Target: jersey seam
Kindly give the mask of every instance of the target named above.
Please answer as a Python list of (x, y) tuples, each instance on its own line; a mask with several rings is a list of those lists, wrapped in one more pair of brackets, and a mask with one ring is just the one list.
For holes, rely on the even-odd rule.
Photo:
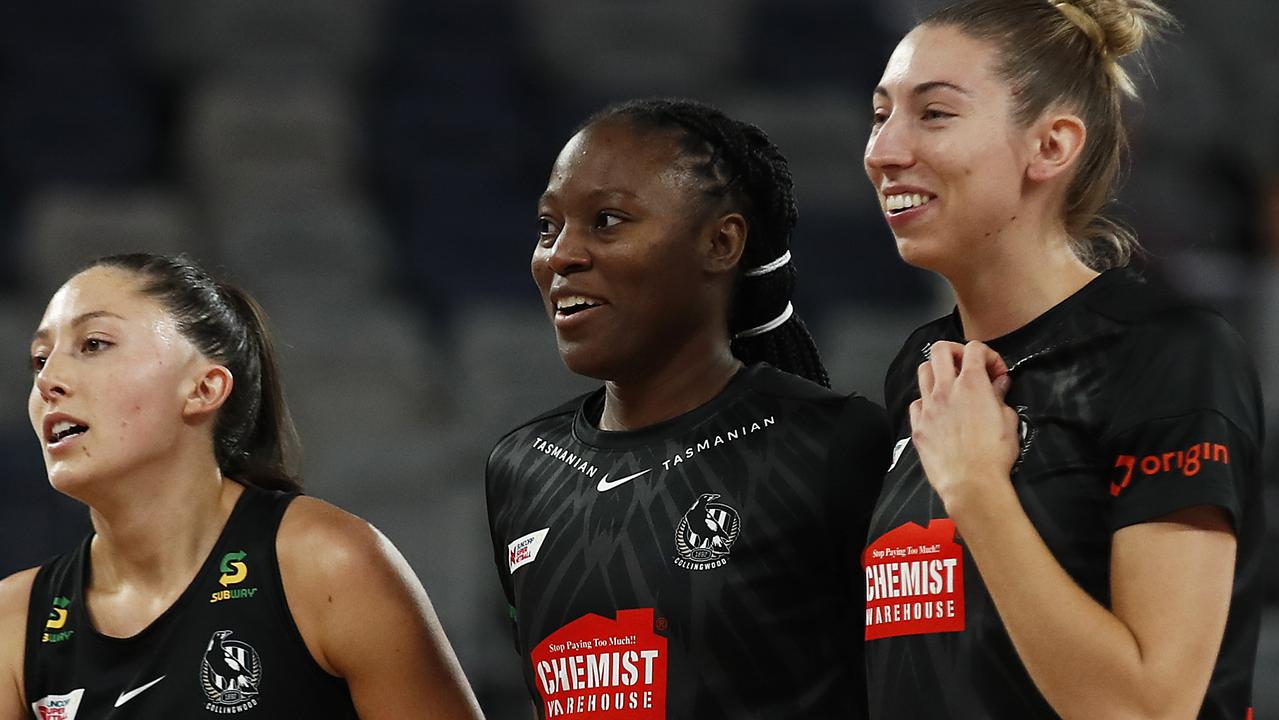
[(1258, 442), (1249, 433), (1221, 411), (1214, 408), (1204, 407), (1185, 412), (1144, 419), (1130, 424), (1121, 430), (1108, 431), (1099, 436), (1098, 442), (1102, 445), (1115, 441), (1121, 436), (1138, 429), (1145, 424), (1189, 418), (1194, 415), (1204, 413), (1215, 415), (1222, 419), (1235, 431), (1241, 435), (1253, 451), (1259, 450)]

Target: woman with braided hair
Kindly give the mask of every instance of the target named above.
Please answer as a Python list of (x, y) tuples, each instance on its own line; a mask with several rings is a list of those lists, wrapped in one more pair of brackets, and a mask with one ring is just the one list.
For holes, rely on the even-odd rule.
[(1124, 145), (1122, 101), (1136, 91), (1121, 62), (1172, 19), (1152, 0), (965, 0), (928, 16), (898, 44), (873, 95), (874, 121), (863, 160), (905, 262), (940, 273), (955, 291), (956, 311), (920, 328), (908, 339), (886, 377), (886, 400), (898, 444), (872, 518), (863, 561), (867, 587), (865, 655), (871, 718), (1248, 718), (1261, 605), (1261, 404), (1255, 369), (1239, 337), (1218, 314), (1178, 298), (1127, 266), (1135, 246), (1131, 235), (1099, 213), (1111, 196)]
[(761, 130), (694, 101), (646, 100), (617, 105), (590, 118), (563, 147), (538, 206), (539, 232), (531, 267), (568, 369), (603, 381), (603, 387), (525, 423), (498, 442), (487, 467), (489, 518), (498, 571), (508, 601), (525, 680), (539, 717), (622, 718), (861, 718), (864, 714), (864, 682), (860, 656), (862, 586), (856, 564), (868, 511), (889, 456), (884, 412), (864, 398), (833, 393), (813, 343), (790, 302), (795, 279), (789, 240), (797, 215), (786, 160)]
[(133, 254), (103, 257), (72, 277), (52, 297), (31, 342), (29, 412), (53, 488), (88, 505), (95, 530), (76, 550), (0, 581), (0, 720), (241, 717), (246, 718), (478, 718), (481, 713), (420, 583), (396, 549), (370, 525), (315, 498), (303, 497), (293, 470), (295, 439), (264, 314), (247, 292), (214, 278), (184, 257)]

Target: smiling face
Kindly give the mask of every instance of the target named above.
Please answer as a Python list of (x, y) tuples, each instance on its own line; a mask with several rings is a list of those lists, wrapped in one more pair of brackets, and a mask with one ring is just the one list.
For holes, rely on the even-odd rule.
[(562, 150), (553, 167), (547, 188), (539, 203), (539, 239), (531, 260), (532, 273), (555, 329), (560, 354), (566, 365), (578, 374), (606, 380), (634, 379), (652, 371), (696, 338), (718, 329), (727, 344), (727, 296), (731, 278), (707, 277), (699, 251), (700, 241), (710, 227), (696, 179), (680, 162), (679, 136), (673, 132), (640, 130), (626, 120), (600, 120), (575, 135)]
[(912, 31), (900, 43), (890, 58), (874, 97), (874, 121), (863, 161), (904, 261), (945, 275), (959, 264), (977, 261), (998, 243), (1001, 233), (1022, 209), (1026, 166), (1033, 147), (1027, 131), (1012, 122), (1012, 95), (1008, 84), (995, 71), (998, 60), (995, 46), (971, 38), (953, 27), (922, 26)]
[(51, 484), (72, 497), (83, 497), (85, 485), (95, 479), (122, 477), (135, 468), (173, 451), (188, 428), (182, 412), (203, 368), (209, 364), (179, 331), (161, 305), (141, 292), (139, 278), (129, 271), (100, 267), (87, 270), (70, 279), (51, 299), (30, 347), (34, 380), (29, 400), (29, 418), (42, 447)]

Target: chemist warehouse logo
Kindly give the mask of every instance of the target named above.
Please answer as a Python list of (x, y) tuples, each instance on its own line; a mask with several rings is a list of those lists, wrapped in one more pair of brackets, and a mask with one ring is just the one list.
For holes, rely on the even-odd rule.
[(666, 717), (668, 640), (654, 632), (654, 609), (618, 610), (615, 620), (594, 614), (582, 616), (544, 639), (530, 654), (535, 684), (541, 698), (545, 717), (581, 720), (661, 720)]
[(1129, 486), (1135, 474), (1139, 472), (1143, 476), (1165, 475), (1179, 472), (1183, 477), (1190, 478), (1199, 474), (1206, 463), (1210, 462), (1228, 466), (1230, 463), (1228, 447), (1220, 443), (1201, 442), (1184, 449), (1142, 456), (1120, 454), (1117, 458), (1113, 468), (1120, 470), (1119, 476), (1111, 482), (1110, 492), (1112, 496), (1117, 496)]
[(863, 552), (862, 563), (865, 573), (865, 595), (866, 599), (865, 640), (905, 635), (964, 631), (965, 624), (962, 548), (954, 541), (955, 531), (952, 519), (932, 519), (926, 529), (911, 521), (881, 536)]

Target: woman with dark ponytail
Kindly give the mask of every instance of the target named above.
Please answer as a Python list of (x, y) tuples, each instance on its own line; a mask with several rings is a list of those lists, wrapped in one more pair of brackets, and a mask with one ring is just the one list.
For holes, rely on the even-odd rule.
[[(955, 292), (956, 310), (912, 333), (888, 372), (885, 395), (899, 445), (874, 512), (863, 560), (867, 586), (865, 654), (872, 718), (1198, 718), (1220, 720), (1251, 718), (1250, 696), (1262, 603), (1261, 397), (1250, 354), (1235, 331), (1215, 312), (1178, 297), (1128, 265), (1135, 239), (1103, 216), (1124, 152), (1123, 104), (1136, 90), (1120, 61), (1172, 22), (1167, 12), (1153, 0), (962, 0), (930, 14), (897, 44), (871, 100), (874, 118), (864, 162), (903, 260), (941, 275)], [(940, 570), (940, 582), (908, 582), (922, 568)]]
[(789, 245), (797, 214), (786, 160), (761, 130), (697, 102), (646, 99), (615, 106), (589, 118), (561, 151), (539, 205), (539, 233), (530, 264), (568, 369), (603, 381), (603, 387), (518, 427), (498, 442), (487, 467), (487, 487), (492, 541), (527, 685), (538, 717), (735, 718), (864, 717), (864, 682), (860, 655), (862, 587), (855, 559), (865, 535), (867, 513), (888, 461), (890, 443), (883, 411), (863, 398), (833, 393), (814, 344), (791, 304), (796, 275)]
[(70, 279), (51, 300), (32, 342), (30, 413), (54, 488), (89, 505), (95, 532), (77, 550), (0, 582), (0, 718), (184, 717), (226, 714), (267, 718), (479, 717), (477, 706), (419, 582), (394, 547), (370, 525), (321, 501), (301, 496), (295, 470), (296, 442), (263, 312), (246, 292), (213, 278), (185, 258), (135, 254), (102, 258)]

